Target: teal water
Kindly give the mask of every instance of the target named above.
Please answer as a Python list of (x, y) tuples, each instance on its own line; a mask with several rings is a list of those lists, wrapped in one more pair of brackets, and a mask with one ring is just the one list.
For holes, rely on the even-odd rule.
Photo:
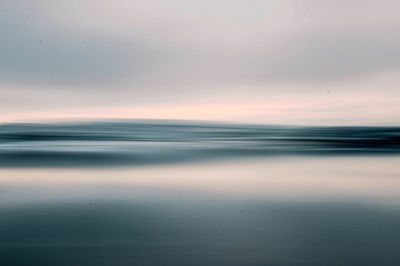
[(12, 125), (0, 133), (1, 166), (0, 171), (0, 265), (289, 265), (400, 265), (400, 175), (397, 128), (286, 128), (256, 127), (252, 128), (211, 126), (205, 127), (189, 127), (122, 125), (115, 127), (103, 124), (94, 126), (65, 126)]

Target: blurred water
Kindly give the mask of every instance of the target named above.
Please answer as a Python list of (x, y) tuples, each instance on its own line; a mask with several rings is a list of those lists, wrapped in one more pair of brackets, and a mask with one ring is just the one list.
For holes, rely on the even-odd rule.
[(400, 265), (400, 185), (399, 128), (381, 127), (285, 127), (146, 122), (142, 123), (101, 123), (41, 125), (33, 124), (4, 125), (0, 128), (0, 265)]
[(105, 123), (57, 124), (8, 124), (0, 126), (0, 166), (64, 166), (97, 166), (134, 165), (155, 164), (219, 159), (223, 158), (290, 155), (343, 155), (366, 154), (400, 154), (400, 127), (297, 127), (209, 124), (153, 122), (131, 123)]

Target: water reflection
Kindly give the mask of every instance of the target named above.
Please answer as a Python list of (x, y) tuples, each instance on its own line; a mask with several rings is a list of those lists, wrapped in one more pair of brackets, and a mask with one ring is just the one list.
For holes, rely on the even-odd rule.
[(163, 165), (137, 168), (33, 169), (0, 169), (0, 265), (398, 265), (400, 261), (398, 250), (400, 245), (400, 169), (397, 165), (399, 157), (287, 157), (173, 165)]
[(114, 202), (110, 203), (95, 202), (91, 204), (74, 203), (25, 207), (2, 210), (0, 225), (1, 244), (0, 253), (4, 265), (344, 265), (396, 265), (400, 260), (398, 249), (400, 238), (400, 213), (396, 210), (353, 205), (315, 204), (284, 204), (280, 203), (258, 204), (212, 204), (214, 205), (127, 203)]
[(30, 169), (1, 169), (0, 181), (1, 199), (0, 205), (6, 202), (33, 202), (37, 200), (45, 200), (58, 201), (92, 198), (97, 199), (128, 199), (137, 200), (168, 199), (203, 200), (207, 199), (274, 200), (282, 200), (297, 201), (301, 200), (316, 201), (326, 200), (333, 201), (347, 200), (356, 201), (390, 202), (397, 203), (400, 198), (400, 168), (398, 164), (400, 157), (309, 157), (303, 158), (293, 157), (244, 160), (222, 161), (214, 162), (130, 168), (55, 169), (51, 168), (45, 169), (36, 168)]

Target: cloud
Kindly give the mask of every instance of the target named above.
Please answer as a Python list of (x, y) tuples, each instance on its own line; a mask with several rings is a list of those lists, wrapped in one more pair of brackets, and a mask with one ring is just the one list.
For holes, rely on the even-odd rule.
[[(91, 87), (101, 87), (138, 77), (147, 69), (155, 68), (158, 55), (157, 48), (144, 43), (140, 40), (119, 38), (111, 38), (91, 32), (85, 33), (78, 31), (72, 31), (57, 24), (46, 12), (45, 1), (6, 1), (3, 6), (0, 19), (0, 31), (2, 38), (0, 45), (0, 78), (3, 83), (29, 84), (35, 86), (74, 87), (80, 88)], [(55, 10), (61, 15), (62, 9)]]
[(49, 84), (56, 86), (86, 87), (123, 86), (127, 84), (132, 87), (176, 87), (224, 85), (258, 85), (280, 82), (330, 82), (397, 68), (400, 63), (398, 48), (400, 44), (400, 18), (394, 17), (393, 9), (400, 6), (397, 2), (363, 1), (348, 5), (341, 1), (328, 1), (323, 4), (312, 1), (279, 2), (255, 1), (251, 3), (238, 1), (206, 1), (202, 2), (172, 1), (90, 1), (42, 1), (5, 1), (3, 5), (0, 30), (4, 40), (0, 44), (0, 65), (2, 81), (31, 83), (40, 85)]
[[(390, 77), (372, 86), (364, 86), (369, 78), (381, 75), (388, 77), (400, 71), (400, 18), (397, 11), (400, 7), (399, 1), (333, 1), (264, 1), (208, 0), (198, 1), (176, 0), (165, 1), (159, 0), (134, 1), (78, 0), (63, 1), (43, 0), (3, 0), (0, 9), (0, 110), (5, 114), (25, 113), (33, 110), (40, 113), (50, 110), (68, 110), (99, 107), (122, 108), (140, 107), (147, 111), (146, 105), (198, 104), (217, 99), (236, 97), (257, 100), (261, 97), (281, 98), (285, 97), (307, 99), (316, 103), (325, 96), (315, 96), (314, 92), (331, 90), (342, 93), (343, 97), (358, 97), (358, 91), (366, 91), (372, 98), (381, 91), (396, 93), (397, 88)], [(340, 104), (332, 107), (340, 115)], [(390, 113), (396, 113), (391, 106)], [(351, 113), (358, 113), (355, 107)]]

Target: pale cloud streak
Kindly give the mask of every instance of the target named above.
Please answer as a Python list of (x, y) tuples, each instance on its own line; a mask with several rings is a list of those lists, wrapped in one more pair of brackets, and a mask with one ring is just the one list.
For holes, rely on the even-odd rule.
[[(280, 123), (334, 123), (350, 121), (354, 123), (372, 122), (397, 123), (398, 105), (381, 94), (398, 96), (396, 75), (400, 72), (400, 19), (397, 12), (400, 8), (399, 1), (315, 1), (236, 1), (220, 0), (191, 1), (175, 0), (119, 1), (85, 0), (58, 1), (42, 0), (29, 1), (19, 0), (5, 0), (0, 7), (0, 59), (0, 111), (4, 120), (26, 118), (52, 110), (61, 116), (80, 117), (91, 109), (103, 110), (123, 116), (147, 117), (159, 116), (163, 118), (190, 118), (189, 112), (195, 119), (242, 120)], [(349, 107), (345, 113), (340, 104), (326, 106), (332, 113), (323, 112), (317, 103), (326, 101), (325, 91), (334, 91)], [(270, 111), (259, 106), (281, 105), (273, 118)], [(376, 110), (359, 115), (357, 111), (370, 105)], [(239, 103), (235, 97), (249, 101), (254, 104)], [(281, 103), (279, 99), (286, 99), (290, 104)], [(213, 115), (202, 108), (215, 110)], [(209, 101), (217, 101), (214, 109)], [(360, 97), (368, 100), (360, 102)]]

